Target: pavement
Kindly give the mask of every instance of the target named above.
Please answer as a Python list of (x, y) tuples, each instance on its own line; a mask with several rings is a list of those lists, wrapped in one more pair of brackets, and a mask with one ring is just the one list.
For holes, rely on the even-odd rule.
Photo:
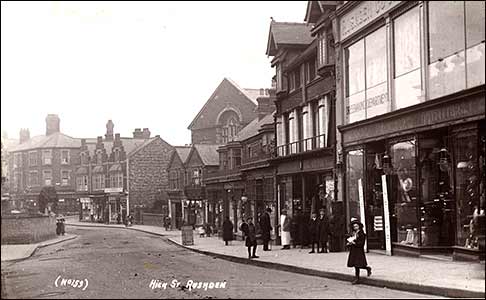
[[(485, 262), (463, 262), (399, 256), (390, 256), (369, 252), (367, 256), (368, 263), (373, 269), (372, 277), (366, 277), (366, 271), (362, 271), (363, 284), (381, 287), (449, 297), (485, 298)], [(123, 229), (140, 231), (166, 237), (170, 242), (193, 251), (212, 256), (226, 259), (235, 262), (254, 265), (297, 273), (348, 281), (354, 280), (354, 269), (346, 267), (348, 252), (309, 254), (309, 248), (303, 249), (298, 248), (282, 251), (280, 246), (273, 246), (271, 251), (263, 252), (260, 244), (256, 252), (259, 258), (248, 260), (247, 255), (247, 249), (242, 241), (232, 241), (230, 246), (225, 246), (223, 241), (217, 237), (201, 237), (194, 232), (194, 246), (182, 245), (181, 230), (166, 230), (159, 226), (136, 225), (126, 227), (122, 225), (111, 225), (81, 222), (74, 219), (66, 220), (66, 225), (71, 226), (119, 228)]]
[(66, 234), (62, 236), (58, 236), (55, 238), (34, 244), (15, 244), (1, 245), (1, 262), (8, 261), (16, 261), (26, 259), (32, 256), (37, 249), (40, 248), (73, 239), (77, 237), (77, 235), (71, 234)]

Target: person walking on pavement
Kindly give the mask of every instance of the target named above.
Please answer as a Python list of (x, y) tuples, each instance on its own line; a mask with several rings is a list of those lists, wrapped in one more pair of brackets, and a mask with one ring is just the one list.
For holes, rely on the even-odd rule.
[(317, 250), (319, 253), (319, 222), (318, 220), (315, 212), (312, 212), (310, 221), (309, 222), (309, 232), (311, 245), (312, 249), (309, 253), (315, 253), (315, 244), (317, 244)]
[[(325, 215), (325, 209), (320, 209), (319, 214), (320, 212), (319, 221), (318, 219), (319, 224), (318, 229), (319, 245), (318, 249), (319, 253), (327, 253), (327, 247), (329, 232), (329, 223), (327, 218)], [(320, 246), (321, 250), (319, 252), (319, 248)]]
[(268, 244), (270, 240), (272, 227), (271, 226), (270, 217), (270, 213), (272, 212), (271, 208), (266, 208), (266, 210), (262, 215), (260, 219), (260, 228), (262, 233), (263, 247), (263, 251), (270, 251)]
[[(254, 223), (253, 225), (253, 220), (252, 216), (247, 218), (247, 223), (243, 223), (241, 226), (241, 230), (245, 235), (245, 245), (248, 249), (248, 257), (249, 259), (254, 258), (258, 258), (258, 256), (256, 256), (257, 243), (256, 236), (256, 229)], [(252, 249), (253, 247), (253, 251), (252, 253)]]
[(359, 220), (354, 219), (351, 223), (352, 230), (352, 234), (347, 240), (347, 245), (350, 249), (347, 265), (349, 267), (355, 267), (355, 279), (351, 284), (359, 284), (360, 273), (360, 269), (367, 269), (367, 276), (371, 276), (371, 267), (367, 263), (366, 257), (364, 251), (364, 246), (366, 238), (366, 235), (363, 230), (363, 224), (358, 221)]
[(223, 223), (223, 239), (225, 243), (226, 246), (228, 246), (228, 242), (232, 240), (233, 240), (233, 228), (234, 228), (233, 224), (230, 220), (227, 216)]
[(290, 218), (291, 217), (287, 216), (287, 211), (284, 209), (282, 212), (280, 223), (281, 229), (281, 242), (283, 247), (282, 250), (286, 250), (290, 249)]

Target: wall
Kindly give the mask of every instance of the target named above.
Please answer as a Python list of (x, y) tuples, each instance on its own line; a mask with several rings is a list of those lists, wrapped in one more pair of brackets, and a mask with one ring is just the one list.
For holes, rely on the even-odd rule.
[(2, 216), (1, 241), (2, 244), (23, 244), (36, 243), (56, 237), (56, 221), (54, 217), (40, 216), (6, 216)]
[(151, 209), (154, 201), (162, 197), (161, 193), (165, 194), (168, 188), (168, 174), (167, 170), (171, 155), (174, 150), (172, 146), (160, 139), (156, 139), (129, 157), (129, 183), (130, 211), (132, 211), (134, 205), (145, 205), (146, 209)]
[(165, 216), (161, 214), (143, 213), (142, 216), (142, 224), (145, 225), (158, 226), (163, 227), (164, 225), (164, 218)]

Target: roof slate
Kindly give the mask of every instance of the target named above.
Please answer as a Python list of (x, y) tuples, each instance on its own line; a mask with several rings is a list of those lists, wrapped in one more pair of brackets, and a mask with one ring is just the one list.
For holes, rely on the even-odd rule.
[(193, 146), (198, 153), (202, 160), (204, 164), (204, 165), (208, 165), (212, 166), (219, 165), (219, 154), (217, 150), (221, 145), (198, 144), (197, 144)]
[(236, 140), (239, 141), (243, 141), (258, 134), (258, 132), (264, 124), (272, 124), (274, 121), (273, 117), (273, 113), (267, 115), (260, 120), (256, 118), (246, 126), (242, 129), (240, 131), (237, 136)]

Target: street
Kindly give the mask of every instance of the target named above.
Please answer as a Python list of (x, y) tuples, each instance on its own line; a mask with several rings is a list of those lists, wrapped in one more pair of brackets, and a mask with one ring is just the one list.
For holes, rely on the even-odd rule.
[[(39, 249), (30, 259), (13, 263), (2, 263), (2, 298), (240, 298), (426, 298), (433, 298), (431, 296), (361, 285), (354, 286), (347, 282), (268, 269), (221, 260), (180, 248), (167, 242), (165, 238), (129, 230), (102, 228), (77, 228), (69, 227), (69, 232), (79, 235), (77, 239)], [(191, 280), (196, 283), (190, 287), (186, 283)]]

